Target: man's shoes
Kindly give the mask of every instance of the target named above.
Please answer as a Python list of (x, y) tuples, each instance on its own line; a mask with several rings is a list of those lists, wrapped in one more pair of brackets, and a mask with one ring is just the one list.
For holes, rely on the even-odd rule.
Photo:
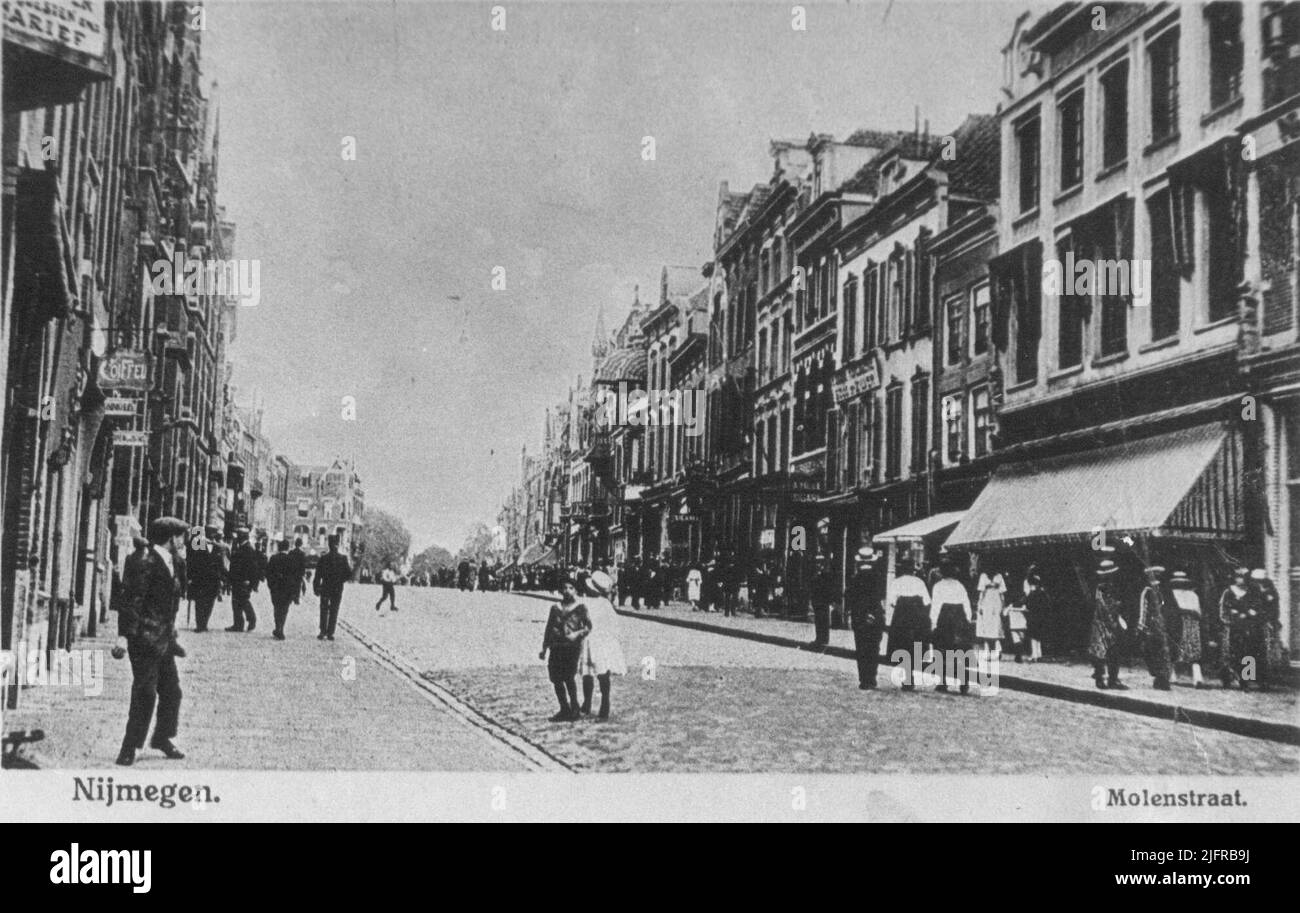
[(1171, 690), (1171, 686), (1168, 680), (1160, 679), (1154, 682), (1153, 686), (1154, 690), (1169, 691)]
[(194, 630), (195, 633), (206, 633), (208, 629), (205, 627), (196, 627)]
[(135, 749), (128, 747), (123, 747), (120, 751), (115, 763), (120, 766), (132, 766), (135, 758)]
[(317, 639), (320, 640), (324, 640), (327, 636), (323, 633), (321, 633), (317, 635)]
[(252, 620), (248, 625), (247, 630), (248, 634), (254, 631), (256, 626), (256, 621)]
[(596, 719), (599, 721), (608, 721), (610, 714), (609, 707), (602, 707), (598, 713)]
[(915, 684), (904, 684), (901, 686), (901, 690), (906, 691), (915, 691)]
[(334, 641), (335, 639), (334, 635), (333, 634), (329, 634), (325, 636), (328, 641)]
[(570, 722), (575, 718), (570, 710), (564, 709), (549, 718), (549, 722)]
[(227, 632), (242, 633), (244, 630), (244, 628), (232, 625), (226, 628), (225, 631)]
[(187, 654), (183, 647), (176, 641), (172, 641), (169, 648), (169, 651), (172, 656), (179, 658), (185, 658)]
[(874, 682), (866, 682), (858, 684), (859, 690), (876, 690), (877, 686)]
[(272, 634), (274, 639), (282, 641), (285, 640), (285, 636), (282, 632), (276, 631)]
[(1095, 678), (1096, 688), (1103, 690), (1107, 690), (1110, 686), (1103, 679), (1099, 678)]
[(941, 684), (935, 687), (935, 691), (938, 692), (946, 693), (950, 690), (946, 684)]
[(391, 605), (391, 611), (395, 613), (396, 611), (397, 613), (398, 609), (394, 604), (392, 607)]
[(591, 708), (590, 704), (584, 704), (580, 711), (581, 715), (591, 715)]
[(1116, 680), (1108, 683), (1107, 687), (1111, 690), (1124, 691), (1129, 690), (1128, 686), (1124, 685), (1120, 681)]
[(164, 740), (159, 742), (151, 742), (151, 747), (160, 751), (170, 760), (177, 760), (184, 759), (185, 755), (169, 740)]

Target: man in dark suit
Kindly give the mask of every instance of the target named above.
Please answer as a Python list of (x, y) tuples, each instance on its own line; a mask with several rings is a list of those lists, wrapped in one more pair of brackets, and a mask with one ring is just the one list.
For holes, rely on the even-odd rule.
[(247, 620), (247, 631), (252, 632), (256, 625), (256, 617), (251, 601), (251, 593), (258, 589), (261, 579), (261, 563), (255, 550), (248, 540), (248, 529), (240, 527), (235, 534), (237, 543), (231, 554), (229, 575), (232, 600), (233, 624), (225, 630), (232, 632), (244, 632)]
[(172, 742), (178, 728), (180, 700), (182, 696), (175, 659), (184, 654), (175, 640), (175, 620), (183, 585), (178, 573), (178, 551), (182, 547), (187, 526), (177, 518), (165, 517), (153, 521), (149, 528), (149, 548), (134, 553), (126, 559), (122, 581), (126, 594), (119, 611), (119, 637), (126, 640), (133, 678), (130, 707), (126, 729), (117, 763), (124, 766), (133, 764), (136, 751), (143, 749), (151, 718), (157, 705), (157, 720), (150, 746), (161, 751), (171, 760), (185, 757)]
[(855, 560), (856, 571), (847, 584), (844, 597), (855, 639), (855, 656), (858, 668), (859, 686), (861, 690), (877, 689), (877, 673), (881, 638), (884, 628), (883, 596), (875, 566), (879, 558), (869, 545), (858, 550)]
[(266, 577), (269, 593), (272, 601), (275, 627), (272, 636), (278, 640), (285, 640), (284, 627), (290, 604), (297, 601), (300, 594), (302, 581), (301, 573), (296, 569), (296, 563), (289, 549), (288, 539), (282, 539), (278, 545), (279, 550), (268, 562)]
[(320, 632), (317, 639), (334, 640), (335, 629), (344, 585), (351, 578), (352, 570), (346, 557), (338, 552), (339, 538), (336, 534), (328, 537), (329, 551), (319, 561), (313, 581), (313, 591), (320, 599)]
[(206, 632), (215, 602), (220, 598), (224, 570), (219, 550), (210, 537), (216, 532), (212, 526), (204, 529), (205, 535), (193, 536), (187, 550), (187, 561), (188, 597), (195, 602), (195, 632)]
[(306, 582), (305, 577), (307, 566), (305, 553), (303, 549), (303, 542), (302, 537), (295, 538), (294, 547), (289, 551), (289, 556), (293, 564), (294, 572), (299, 583), (298, 593), (294, 596), (293, 603), (299, 605), (300, 597), (306, 590)]

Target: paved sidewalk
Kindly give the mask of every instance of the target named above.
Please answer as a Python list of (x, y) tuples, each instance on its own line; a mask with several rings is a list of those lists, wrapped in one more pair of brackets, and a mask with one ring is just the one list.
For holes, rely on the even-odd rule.
[[(1277, 689), (1267, 692), (1246, 692), (1225, 689), (1215, 680), (1206, 689), (1194, 689), (1186, 682), (1174, 686), (1173, 691), (1156, 691), (1151, 678), (1140, 664), (1121, 667), (1121, 680), (1131, 688), (1126, 692), (1101, 691), (1094, 686), (1091, 667), (1079, 662), (1016, 663), (1009, 655), (999, 665), (999, 683), (1005, 688), (1202, 725), (1242, 734), (1300, 745), (1300, 692), (1293, 688)], [(812, 641), (813, 624), (779, 617), (755, 618), (750, 614), (727, 617), (720, 613), (693, 611), (688, 604), (674, 603), (655, 609), (632, 610), (630, 603), (616, 608), (622, 615), (792, 647), (801, 647)], [(832, 630), (825, 655), (852, 660), (854, 647), (852, 631)], [(519, 594), (554, 599), (553, 594), (539, 592)]]
[[(521, 771), (527, 769), (518, 756), (429, 701), (340, 628), (335, 642), (317, 641), (317, 614), (315, 604), (292, 607), (284, 643), (270, 638), (270, 603), (263, 592), (253, 597), (260, 624), (253, 633), (235, 634), (219, 630), (229, 618), (228, 601), (217, 608), (218, 627), (204, 634), (182, 629), (179, 637), (189, 656), (178, 660), (183, 696), (178, 744), (188, 755), (183, 761), (169, 761), (148, 748), (138, 754), (134, 770), (179, 769)], [(103, 683), (99, 694), (87, 694), (83, 686), (29, 687), (23, 690), (20, 709), (5, 713), (5, 730), (44, 729), (45, 740), (23, 746), (13, 766), (49, 768), (112, 768), (125, 726), (131, 683), (129, 660), (110, 658), (111, 637), (78, 640), (76, 650), (103, 650)]]

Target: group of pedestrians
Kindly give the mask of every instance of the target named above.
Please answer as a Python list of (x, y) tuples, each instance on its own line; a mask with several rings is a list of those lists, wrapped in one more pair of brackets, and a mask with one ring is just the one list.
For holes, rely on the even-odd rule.
[[(1128, 643), (1134, 645), (1141, 654), (1156, 690), (1168, 691), (1179, 673), (1188, 675), (1194, 688), (1206, 688), (1202, 664), (1212, 658), (1223, 687), (1239, 686), (1243, 690), (1267, 690), (1280, 653), (1280, 613), (1277, 590), (1262, 569), (1235, 568), (1212, 613), (1205, 612), (1196, 584), (1184, 568), (1169, 572), (1159, 564), (1145, 567), (1146, 583), (1138, 599), (1135, 612), (1128, 611), (1117, 585), (1119, 569), (1114, 560), (1106, 557), (1097, 565), (1088, 653), (1093, 663), (1093, 677), (1099, 689), (1128, 690), (1119, 677), (1120, 660)], [(1204, 647), (1207, 633), (1215, 650), (1213, 656)]]
[[(132, 689), (128, 720), (117, 763), (126, 767), (134, 763), (136, 752), (142, 749), (156, 708), (157, 716), (150, 745), (172, 760), (185, 757), (173, 742), (177, 730), (182, 693), (175, 659), (187, 655), (179, 641), (176, 624), (181, 600), (188, 597), (195, 605), (195, 633), (207, 632), (215, 603), (229, 592), (234, 620), (227, 632), (252, 632), (257, 621), (250, 597), (265, 580), (273, 604), (274, 638), (283, 641), (289, 608), (306, 592), (306, 559), (300, 539), (292, 550), (287, 539), (279, 541), (276, 554), (265, 562), (249, 541), (248, 529), (236, 529), (234, 548), (227, 549), (219, 531), (212, 527), (189, 530), (184, 522), (171, 516), (151, 521), (147, 538), (136, 538), (133, 552), (125, 558), (121, 580), (114, 592), (113, 604), (118, 613), (118, 641), (111, 652), (116, 659), (129, 655), (132, 671)], [(333, 640), (344, 585), (353, 575), (347, 558), (338, 551), (338, 536), (329, 537), (329, 552), (321, 557), (312, 578), (313, 591), (320, 599), (320, 640)]]
[[(539, 658), (547, 662), (548, 676), (559, 704), (559, 711), (549, 719), (553, 722), (573, 722), (591, 714), (595, 685), (599, 684), (601, 700), (595, 719), (601, 722), (610, 719), (612, 676), (627, 674), (618, 631), (618, 617), (610, 597), (614, 588), (614, 579), (602, 570), (589, 573), (566, 575), (560, 583), (560, 600), (551, 607), (545, 629)], [(577, 680), (582, 677), (582, 698), (579, 702)]]

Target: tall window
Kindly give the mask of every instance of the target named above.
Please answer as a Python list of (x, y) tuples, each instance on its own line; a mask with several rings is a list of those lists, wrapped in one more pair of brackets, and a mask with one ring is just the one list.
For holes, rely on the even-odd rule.
[(1215, 2), (1207, 5), (1205, 12), (1209, 42), (1210, 80), (1210, 109), (1217, 109), (1241, 97), (1241, 82), (1244, 58), (1242, 40), (1242, 4), (1238, 2)]
[(767, 344), (768, 334), (766, 327), (759, 330), (757, 355), (758, 359), (758, 374), (760, 381), (764, 381), (768, 380), (771, 372), (770, 367), (767, 361), (768, 348)]
[(1174, 27), (1149, 44), (1147, 50), (1150, 74), (1150, 118), (1152, 142), (1158, 142), (1177, 134), (1178, 127), (1179, 100), (1178, 96), (1179, 30)]
[(779, 458), (778, 449), (779, 444), (778, 437), (778, 417), (774, 414), (767, 418), (767, 431), (766, 435), (767, 449), (765, 471), (770, 473), (776, 471)]
[(928, 448), (928, 427), (929, 377), (917, 376), (912, 379), (911, 386), (911, 449), (912, 473), (917, 474), (926, 471)]
[(1103, 74), (1100, 79), (1103, 113), (1102, 148), (1103, 168), (1109, 168), (1125, 161), (1127, 157), (1128, 127), (1128, 62), (1124, 61), (1112, 67)]
[[(1083, 327), (1085, 316), (1086, 301), (1084, 296), (1064, 293), (1071, 277), (1063, 276), (1062, 291), (1059, 297), (1058, 344), (1058, 370), (1081, 365), (1083, 354)], [(1071, 237), (1063, 240), (1057, 247), (1058, 262), (1064, 265), (1067, 261), (1067, 253), (1074, 247), (1075, 239)], [(1087, 256), (1086, 252), (1076, 250), (1076, 256)]]
[(874, 392), (870, 392), (861, 402), (860, 410), (862, 439), (860, 448), (861, 458), (860, 484), (869, 485), (875, 481), (875, 469), (878, 464), (878, 433), (879, 423), (877, 414), (878, 410), (878, 400)]
[(973, 391), (971, 395), (974, 430), (973, 437), (973, 445), (974, 457), (982, 457), (991, 451), (990, 395), (987, 387), (979, 387)]
[(902, 335), (902, 322), (904, 295), (903, 261), (898, 256), (889, 260), (888, 312), (889, 330), (888, 341), (898, 341)]
[(772, 247), (772, 281), (773, 285), (778, 284), (784, 280), (783, 265), (783, 258), (784, 238), (779, 236), (774, 239)]
[(902, 454), (903, 430), (902, 418), (903, 390), (902, 384), (895, 384), (886, 391), (886, 429), (885, 433), (887, 449), (886, 466), (886, 478), (892, 480), (900, 478), (902, 469), (901, 458)]
[(843, 304), (843, 323), (842, 357), (845, 362), (856, 357), (857, 347), (856, 337), (857, 333), (858, 284), (855, 277), (850, 276), (844, 285)]
[(948, 300), (945, 306), (947, 315), (946, 324), (946, 365), (956, 365), (961, 363), (965, 350), (965, 325), (966, 303), (963, 295), (958, 295)]
[(753, 471), (756, 476), (764, 474), (769, 468), (765, 458), (767, 451), (765, 443), (765, 423), (761, 417), (756, 422), (754, 428), (754, 446)]
[(780, 324), (774, 321), (771, 325), (770, 350), (768, 360), (768, 369), (769, 379), (776, 376), (781, 370), (780, 362), (779, 337)]
[(1041, 335), (1041, 249), (1035, 245), (1030, 251), (1014, 280), (1012, 292), (1016, 307), (1015, 359), (1016, 369), (1016, 379), (1018, 383), (1036, 380), (1038, 373), (1038, 354)]
[(863, 322), (864, 336), (864, 350), (869, 350), (878, 344), (878, 285), (877, 268), (869, 265), (863, 275), (863, 288), (864, 310)]
[(973, 354), (977, 356), (987, 352), (990, 344), (990, 287), (987, 283), (976, 287), (972, 294), (973, 334)]
[(1060, 144), (1060, 173), (1059, 188), (1064, 191), (1081, 183), (1083, 174), (1083, 109), (1084, 93), (1080, 88), (1062, 100), (1058, 105), (1059, 136)]
[(1147, 206), (1151, 231), (1151, 274), (1149, 278), (1151, 333), (1152, 340), (1161, 340), (1175, 335), (1179, 332), (1183, 267), (1174, 227), (1175, 211), (1173, 204), (1174, 194), (1183, 192), (1181, 187), (1159, 191), (1148, 200)]
[(961, 461), (963, 453), (964, 412), (962, 394), (946, 396), (943, 400), (944, 451), (947, 464), (955, 464)]
[(1026, 213), (1037, 208), (1039, 204), (1040, 142), (1040, 120), (1036, 115), (1021, 122), (1016, 128), (1016, 137), (1018, 177), (1018, 212)]
[(792, 339), (794, 331), (794, 318), (792, 313), (788, 312), (783, 317), (781, 340), (781, 350), (780, 369), (782, 373), (788, 372), (790, 367), (792, 348)]

